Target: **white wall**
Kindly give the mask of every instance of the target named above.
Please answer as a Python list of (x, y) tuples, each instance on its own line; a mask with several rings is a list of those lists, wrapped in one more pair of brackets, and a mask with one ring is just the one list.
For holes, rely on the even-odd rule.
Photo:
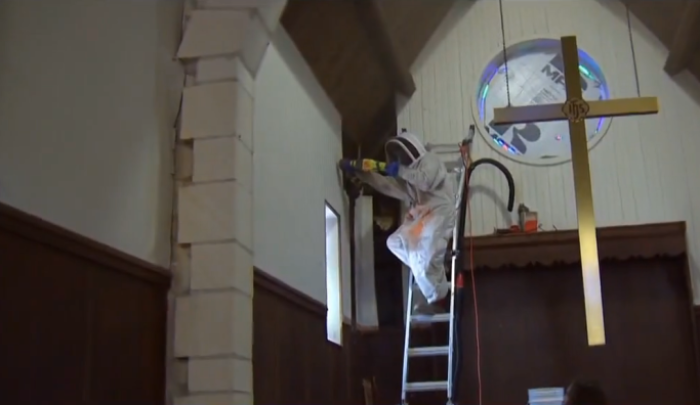
[(366, 327), (379, 327), (377, 301), (377, 293), (375, 285), (374, 226), (373, 196), (362, 195), (356, 200), (355, 213), (354, 235), (355, 251), (356, 298), (357, 307), (356, 320), (357, 324)]
[(340, 117), (286, 32), (279, 26), (256, 77), (254, 131), (254, 260), (257, 267), (322, 303), (326, 303), (325, 248), (325, 208), (324, 201), (328, 201), (341, 216), (343, 282), (345, 315), (350, 313), (349, 278), (350, 267), (347, 199), (341, 187), (341, 178), (336, 165), (342, 154)]
[[(677, 83), (662, 70), (668, 51), (633, 17), (633, 36), (642, 96), (658, 96), (661, 108), (659, 115), (614, 119), (608, 132), (590, 153), (595, 212), (598, 227), (687, 220), (689, 246), (698, 300), (698, 261), (700, 257), (700, 190), (696, 177), (700, 170), (700, 139), (699, 85), (683, 73)], [(498, 1), (479, 0), (467, 10), (455, 10), (454, 24), (448, 21), (413, 69), (418, 90), (399, 115), (399, 126), (423, 134), (428, 142), (457, 142), (472, 122), (472, 104), (476, 98), (477, 81), (484, 68), (500, 49), (501, 41)], [(507, 44), (514, 44), (525, 38), (576, 34), (580, 47), (598, 61), (610, 86), (613, 97), (636, 97), (633, 65), (624, 6), (618, 2), (587, 0), (504, 2)], [(545, 230), (577, 228), (571, 163), (547, 167), (530, 166), (514, 162), (497, 153), (478, 135), (475, 146), (475, 158), (492, 157), (504, 163), (514, 174), (523, 202), (536, 211)], [(508, 221), (490, 195), (478, 192), (472, 199), (475, 234), (489, 234), (496, 227), (505, 227)], [(496, 170), (478, 170), (473, 177), (473, 185), (485, 185), (503, 199), (507, 197), (507, 185)]]
[(166, 266), (169, 258), (171, 207), (172, 196), (170, 143), (182, 85), (182, 73), (179, 63), (171, 60), (178, 43), (181, 20), (181, 2), (93, 1), (80, 0), (38, 1), (7, 0), (0, 2), (0, 162), (0, 201), (133, 255)]

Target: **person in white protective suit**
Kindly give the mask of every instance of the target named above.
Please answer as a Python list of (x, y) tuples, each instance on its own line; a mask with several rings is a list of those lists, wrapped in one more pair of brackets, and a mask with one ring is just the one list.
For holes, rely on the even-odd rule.
[(386, 195), (403, 201), (410, 206), (402, 224), (387, 240), (387, 246), (401, 261), (411, 269), (417, 285), (427, 302), (420, 302), (413, 308), (416, 314), (432, 314), (446, 311), (449, 291), (444, 262), (448, 241), (451, 237), (456, 220), (454, 187), (444, 164), (436, 154), (429, 152), (416, 136), (403, 130), (402, 133), (386, 142), (385, 147), (387, 158), (386, 168), (381, 172), (364, 170), (355, 172), (359, 179)]

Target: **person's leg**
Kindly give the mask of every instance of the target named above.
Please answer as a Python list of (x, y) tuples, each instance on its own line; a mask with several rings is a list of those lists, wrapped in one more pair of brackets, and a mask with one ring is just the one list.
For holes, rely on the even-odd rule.
[(426, 240), (427, 244), (426, 249), (416, 252), (411, 268), (417, 285), (425, 297), (427, 302), (423, 303), (418, 302), (414, 309), (415, 312), (426, 314), (445, 312), (448, 308), (446, 299), (449, 293), (449, 284), (446, 277), (444, 263), (444, 256), (447, 245), (447, 239), (440, 237), (431, 237)]
[[(407, 266), (414, 275), (414, 280), (418, 281), (415, 277), (415, 272), (411, 269), (411, 265), (409, 257), (410, 253), (408, 249), (408, 244), (404, 233), (407, 229), (404, 224), (387, 239), (387, 247), (403, 264)], [(413, 305), (418, 308), (424, 308), (430, 305), (422, 292), (421, 287), (416, 283), (409, 287), (413, 289), (413, 302), (407, 305)]]
[(405, 239), (404, 234), (404, 225), (401, 225), (398, 229), (387, 238), (386, 244), (389, 250), (405, 265), (410, 267), (409, 260), (408, 245)]
[(444, 263), (444, 256), (447, 249), (447, 238), (443, 237), (446, 232), (442, 229), (446, 223), (442, 217), (433, 215), (430, 211), (424, 211), (422, 216), (406, 222), (399, 227), (387, 240), (387, 246), (392, 253), (411, 269), (415, 282), (423, 297), (416, 296), (414, 311), (427, 314), (429, 313), (444, 312), (446, 307), (443, 301), (449, 291), (449, 284), (446, 279)]

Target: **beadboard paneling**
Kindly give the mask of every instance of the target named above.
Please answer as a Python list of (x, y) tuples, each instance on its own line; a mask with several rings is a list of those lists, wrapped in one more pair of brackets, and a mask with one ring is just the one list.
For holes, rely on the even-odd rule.
[[(677, 221), (687, 221), (690, 260), (695, 286), (699, 282), (697, 261), (700, 254), (700, 189), (693, 173), (700, 173), (700, 136), (696, 133), (700, 123), (700, 85), (685, 73), (673, 80), (662, 70), (668, 50), (638, 21), (632, 16), (632, 32), (642, 97), (652, 95), (659, 97), (661, 108), (659, 115), (613, 119), (607, 134), (590, 152), (596, 221), (599, 227)], [(501, 37), (498, 2), (481, 0), (468, 7), (458, 5), (412, 68), (418, 90), (398, 114), (398, 125), (422, 135), (427, 143), (457, 142), (474, 121), (473, 107), (479, 77), (487, 63), (500, 51)], [(507, 45), (526, 39), (576, 34), (580, 47), (593, 56), (602, 68), (614, 98), (637, 96), (633, 61), (624, 6), (620, 3), (591, 0), (573, 1), (510, 1), (504, 3), (505, 36)], [(512, 172), (516, 180), (518, 203), (523, 202), (537, 211), (544, 230), (576, 228), (575, 196), (570, 162), (554, 166), (530, 166), (510, 160), (498, 153), (479, 135), (474, 146), (474, 158), (489, 157), (502, 161)], [(495, 227), (506, 227), (512, 219), (504, 210), (507, 183), (498, 171), (487, 168), (476, 171), (472, 179), (472, 234), (490, 234)], [(695, 300), (698, 304), (700, 288), (696, 287)]]

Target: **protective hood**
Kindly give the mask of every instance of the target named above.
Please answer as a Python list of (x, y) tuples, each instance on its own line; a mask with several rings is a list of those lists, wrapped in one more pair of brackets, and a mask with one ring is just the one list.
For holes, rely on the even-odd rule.
[(398, 159), (397, 154), (403, 154), (408, 161), (403, 164), (411, 164), (420, 160), (427, 152), (425, 147), (418, 137), (410, 133), (404, 131), (397, 136), (387, 141), (385, 145), (385, 152), (387, 156), (387, 161), (402, 160), (405, 159)]

